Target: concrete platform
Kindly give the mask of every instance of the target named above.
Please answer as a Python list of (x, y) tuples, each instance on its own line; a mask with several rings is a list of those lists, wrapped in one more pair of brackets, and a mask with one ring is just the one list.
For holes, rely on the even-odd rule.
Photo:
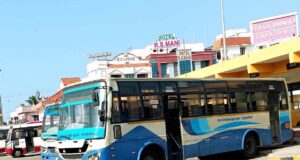
[(277, 149), (273, 150), (272, 149), (272, 153), (268, 154), (268, 160), (300, 160), (300, 128), (294, 128), (293, 131), (294, 138), (294, 142), (298, 144), (299, 145), (293, 146), (292, 146), (276, 150)]

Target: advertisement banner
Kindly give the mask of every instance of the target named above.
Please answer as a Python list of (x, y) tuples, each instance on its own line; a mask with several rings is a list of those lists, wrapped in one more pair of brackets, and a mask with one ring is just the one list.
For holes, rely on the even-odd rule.
[(298, 18), (297, 13), (292, 13), (290, 14), (282, 15), (254, 21), (250, 22), (250, 28), (252, 35), (251, 39), (252, 43), (257, 45), (260, 44), (266, 44), (264, 43), (275, 42), (273, 43), (279, 42), (282, 40), (287, 39), (298, 36)]

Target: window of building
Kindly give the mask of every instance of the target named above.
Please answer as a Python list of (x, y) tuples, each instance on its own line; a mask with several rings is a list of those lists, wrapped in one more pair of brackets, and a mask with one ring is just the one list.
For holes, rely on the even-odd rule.
[(176, 61), (174, 64), (173, 62), (174, 74), (175, 77), (178, 76), (178, 63)]
[(186, 60), (182, 61), (179, 61), (180, 74), (184, 74), (192, 71), (190, 70), (192, 69), (191, 66), (191, 60)]
[(34, 121), (39, 121), (39, 117), (40, 116), (36, 115), (31, 116), (33, 117)]
[(242, 46), (240, 48), (240, 55), (244, 55), (245, 53), (245, 48), (246, 47)]
[(135, 77), (134, 74), (124, 74), (124, 78), (134, 78)]
[(204, 60), (202, 61), (201, 62), (201, 68), (205, 68), (205, 67), (209, 66), (209, 60)]
[(192, 66), (193, 64), (193, 71), (200, 69), (201, 69), (201, 61), (193, 61)]
[(221, 53), (220, 52), (221, 51), (217, 52), (216, 57), (217, 60), (221, 60)]
[(151, 63), (152, 77), (154, 78), (158, 77), (158, 68), (157, 63)]
[(167, 76), (167, 64), (165, 63), (161, 63), (161, 70), (162, 78), (166, 78)]
[(122, 75), (111, 75), (111, 77), (116, 78), (122, 78)]
[(148, 74), (137, 74), (137, 78), (148, 78)]
[(182, 117), (186, 117), (197, 116), (206, 115), (205, 102), (205, 98), (204, 94), (189, 94), (187, 95), (181, 95), (181, 99), (182, 113)]

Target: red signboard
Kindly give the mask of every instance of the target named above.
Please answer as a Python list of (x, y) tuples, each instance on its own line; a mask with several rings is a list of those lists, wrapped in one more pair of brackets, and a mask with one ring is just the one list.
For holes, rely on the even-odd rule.
[(298, 22), (297, 13), (291, 13), (293, 14), (289, 14), (268, 18), (264, 19), (250, 22), (250, 27), (252, 35), (252, 43), (255, 44), (261, 44), (271, 42), (278, 42), (281, 40), (290, 38), (298, 36)]

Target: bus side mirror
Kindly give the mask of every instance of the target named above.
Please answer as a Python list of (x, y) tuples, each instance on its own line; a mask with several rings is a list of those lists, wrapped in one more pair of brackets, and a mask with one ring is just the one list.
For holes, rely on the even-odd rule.
[(98, 110), (98, 113), (100, 121), (103, 122), (105, 121), (105, 110)]
[(99, 90), (97, 89), (95, 89), (92, 96), (93, 104), (93, 106), (99, 106)]
[(121, 126), (120, 125), (117, 125), (113, 126), (114, 135), (114, 139), (120, 139), (122, 136)]

